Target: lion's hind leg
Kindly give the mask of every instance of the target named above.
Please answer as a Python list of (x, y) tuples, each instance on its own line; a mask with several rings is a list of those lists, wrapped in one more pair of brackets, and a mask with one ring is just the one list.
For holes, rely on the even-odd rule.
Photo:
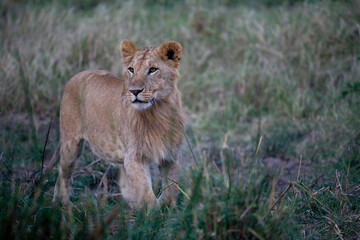
[(81, 153), (82, 148), (84, 141), (79, 137), (61, 144), (60, 153), (60, 158), (59, 173), (55, 187), (53, 201), (60, 198), (64, 202), (69, 202), (69, 188), (71, 176), (77, 159)]

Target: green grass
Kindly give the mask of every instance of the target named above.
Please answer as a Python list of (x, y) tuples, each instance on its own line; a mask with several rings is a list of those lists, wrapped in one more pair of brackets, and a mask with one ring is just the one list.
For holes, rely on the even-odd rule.
[[(240, 3), (231, 0), (207, 1), (169, 1), (141, 0), (128, 2), (87, 0), (75, 1), (48, 1), (38, 0), (31, 3), (19, 0), (0, 3), (0, 12), (0, 233), (0, 239), (47, 238), (132, 238), (223, 239), (229, 238), (252, 239), (358, 239), (360, 230), (360, 142), (360, 34), (358, 26), (360, 18), (360, 5), (358, 1), (244, 1)], [(51, 200), (57, 173), (52, 165), (58, 158), (56, 151), (58, 144), (58, 110), (64, 85), (71, 76), (84, 69), (107, 69), (120, 77), (122, 69), (118, 43), (128, 38), (138, 46), (154, 45), (169, 40), (181, 42), (184, 51), (180, 68), (179, 86), (188, 116), (187, 133), (189, 145), (184, 144), (184, 159), (187, 166), (181, 173), (180, 187), (190, 199), (180, 192), (177, 208), (132, 212), (122, 199), (116, 184), (117, 170), (112, 168), (103, 177), (109, 165), (97, 159), (88, 151), (79, 159), (74, 175), (72, 202), (70, 206), (53, 205)], [(43, 147), (51, 117), (53, 120), (45, 153), (46, 176), (39, 184)], [(269, 169), (265, 162), (271, 157), (280, 161), (284, 169)], [(155, 192), (160, 191), (157, 179), (154, 184)], [(302, 162), (298, 179), (299, 158)]]

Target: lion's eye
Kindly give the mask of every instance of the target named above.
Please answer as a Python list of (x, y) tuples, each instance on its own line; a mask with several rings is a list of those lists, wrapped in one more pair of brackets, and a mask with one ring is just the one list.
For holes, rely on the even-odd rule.
[(133, 74), (134, 73), (134, 69), (131, 67), (129, 67), (128, 70)]
[(152, 73), (156, 72), (158, 69), (159, 68), (151, 67), (148, 72), (149, 74)]

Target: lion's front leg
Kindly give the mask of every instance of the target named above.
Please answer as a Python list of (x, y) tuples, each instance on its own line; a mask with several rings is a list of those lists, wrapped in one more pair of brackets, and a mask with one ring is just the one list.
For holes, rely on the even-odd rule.
[(148, 161), (144, 159), (139, 159), (126, 157), (124, 161), (124, 167), (120, 169), (120, 186), (122, 195), (126, 201), (127, 201), (131, 208), (141, 208), (145, 205), (151, 206), (152, 205), (158, 204), (157, 200), (153, 192), (152, 187), (151, 178)]
[(179, 158), (180, 153), (177, 153), (174, 158), (174, 159), (169, 160), (165, 160), (160, 164), (159, 169), (161, 173), (162, 178), (163, 192), (161, 198), (162, 202), (171, 206), (171, 207), (175, 207), (176, 205), (177, 198), (178, 194), (178, 189), (176, 185), (178, 181), (179, 177), (178, 170), (179, 160), (180, 156)]

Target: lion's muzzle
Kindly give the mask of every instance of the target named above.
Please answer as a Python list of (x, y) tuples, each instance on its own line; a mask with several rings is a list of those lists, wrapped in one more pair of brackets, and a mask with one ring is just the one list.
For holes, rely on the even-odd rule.
[(152, 98), (148, 92), (143, 89), (129, 89), (128, 93), (127, 95), (129, 100), (132, 104), (132, 106), (136, 109), (145, 109), (151, 106), (154, 102), (154, 98)]

